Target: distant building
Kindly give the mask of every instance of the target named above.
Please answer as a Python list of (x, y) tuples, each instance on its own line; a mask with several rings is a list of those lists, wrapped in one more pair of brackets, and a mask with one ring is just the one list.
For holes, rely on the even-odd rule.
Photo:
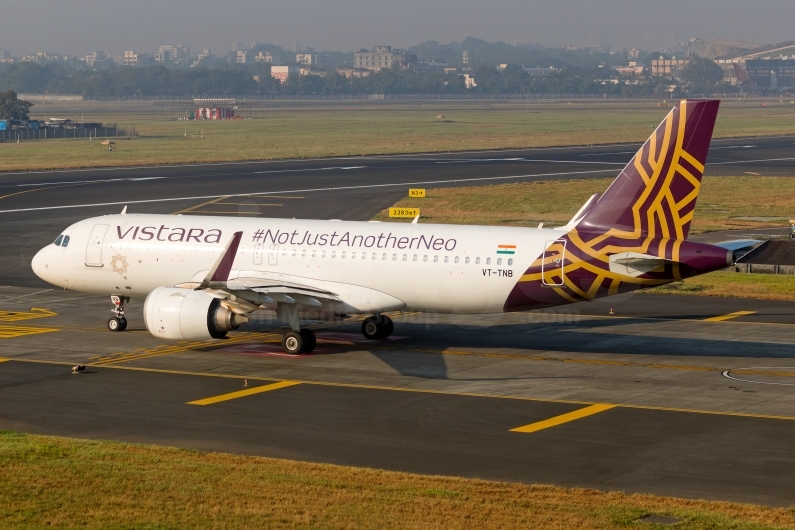
[(685, 56), (696, 56), (713, 60), (721, 56), (732, 54), (742, 53), (743, 51), (752, 50), (760, 47), (761, 45), (753, 42), (741, 41), (726, 39), (707, 39), (693, 38), (687, 43), (685, 51)]
[(32, 55), (24, 56), (22, 59), (23, 62), (35, 62), (41, 64), (52, 62), (70, 62), (70, 57), (66, 55), (59, 55), (52, 52), (38, 52)]
[(467, 51), (463, 51), (462, 58), (462, 62), (465, 66), (466, 65), (470, 64), (472, 59), (470, 52)]
[(671, 59), (665, 59), (661, 57), (658, 59), (652, 59), (650, 66), (650, 75), (654, 77), (662, 76), (671, 77), (677, 77), (677, 71), (680, 70), (689, 63), (689, 59), (677, 59), (674, 57)]
[(179, 45), (159, 45), (158, 51), (155, 55), (155, 60), (159, 63), (170, 63), (179, 64), (188, 62), (190, 59), (190, 52), (189, 48)]
[(795, 58), (795, 40), (781, 43), (733, 53), (718, 57), (714, 61), (724, 70), (724, 81), (739, 84), (749, 80), (744, 73), (746, 67), (746, 63), (750, 61), (760, 59), (764, 60), (769, 59), (771, 60), (776, 59), (783, 60)]
[(363, 69), (345, 68), (338, 68), (336, 71), (338, 75), (344, 76), (348, 79), (357, 78), (361, 78), (366, 77), (370, 75), (371, 71)]
[(101, 51), (95, 51), (80, 58), (80, 61), (84, 62), (87, 66), (92, 68), (100, 66), (104, 64), (112, 63), (114, 62), (112, 58)]
[(6, 50), (0, 50), (0, 60), (7, 60), (11, 58), (11, 54), (10, 51)]
[(152, 65), (155, 61), (154, 54), (144, 53), (139, 53), (132, 51), (124, 51), (123, 60), (122, 64), (125, 66), (134, 67), (147, 67)]
[(299, 74), (299, 68), (296, 66), (271, 66), (271, 77), (272, 77), (278, 80), (283, 84), (288, 80), (289, 76)]
[(273, 57), (270, 53), (266, 52), (259, 52), (254, 58), (255, 63), (256, 62), (265, 63), (271, 63), (275, 62)]
[(785, 87), (788, 88), (795, 87), (795, 57), (786, 59), (754, 59), (745, 61), (745, 70), (748, 78), (758, 86), (772, 89)]
[(627, 56), (630, 58), (638, 58), (641, 52), (638, 48), (632, 48), (628, 51)]
[(417, 59), (416, 55), (411, 55), (402, 50), (394, 49), (390, 46), (375, 46), (372, 51), (364, 49), (354, 52), (354, 68), (359, 69), (364, 69), (372, 71), (378, 71), (382, 69), (390, 69), (398, 67), (402, 69), (412, 68), (417, 64)]
[(296, 63), (301, 65), (312, 66), (319, 66), (319, 57), (317, 54), (307, 53), (297, 53), (296, 56)]
[(474, 78), (468, 74), (463, 74), (463, 75), (465, 82), (465, 88), (468, 89), (472, 88), (477, 86), (477, 85)]
[[(555, 73), (560, 73), (561, 69), (552, 66), (548, 67), (526, 67), (523, 65), (519, 65), (523, 70), (526, 73), (532, 76), (540, 76), (547, 75)], [(507, 63), (503, 63), (498, 66), (498, 69), (502, 70), (506, 69), (510, 65)]]
[(237, 51), (236, 52), (236, 63), (239, 64), (246, 64), (247, 62), (248, 56), (248, 52), (246, 51), (239, 50)]
[(613, 69), (620, 75), (641, 75), (645, 69), (642, 65), (639, 65), (635, 62), (629, 62), (629, 66), (614, 66)]
[(217, 106), (215, 107), (198, 107), (195, 115), (195, 119), (200, 120), (216, 120), (229, 119), (234, 117), (234, 108), (230, 107), (221, 107)]

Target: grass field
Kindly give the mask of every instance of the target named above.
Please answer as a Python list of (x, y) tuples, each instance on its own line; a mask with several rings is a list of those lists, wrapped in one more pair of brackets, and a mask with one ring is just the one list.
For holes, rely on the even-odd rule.
[[(102, 152), (97, 142), (82, 139), (38, 141), (0, 144), (0, 171), (99, 166), (159, 164), (448, 151), (643, 141), (670, 109), (657, 106), (658, 101), (576, 100), (570, 103), (564, 101), (508, 102), (341, 102), (324, 104), (268, 103), (249, 112), (241, 101), (239, 113), (255, 119), (214, 122), (176, 121), (192, 105), (161, 102), (92, 102), (40, 104), (33, 107), (32, 117), (42, 119), (48, 116), (134, 125), (141, 137), (118, 143), (114, 153)], [(770, 100), (764, 108), (759, 100), (727, 101), (723, 103), (716, 127), (715, 137), (795, 134), (795, 104)]]
[[(396, 203), (396, 207), (419, 207), (421, 212), (420, 222), (520, 226), (536, 226), (543, 221), (547, 226), (564, 225), (593, 193), (605, 191), (612, 179), (590, 179), (506, 184), (485, 186), (429, 189), (425, 199), (406, 198)], [(786, 221), (768, 222), (746, 221), (734, 218), (749, 216), (778, 217), (791, 217), (795, 209), (795, 179), (787, 177), (704, 177), (690, 233), (710, 231), (782, 226)], [(789, 276), (717, 272), (644, 291), (648, 293), (683, 294), (709, 296), (744, 297), (762, 299), (795, 301), (795, 277)], [(382, 221), (411, 222), (407, 220), (389, 219), (386, 209), (375, 218)]]
[[(552, 226), (566, 224), (593, 193), (605, 191), (613, 179), (589, 179), (585, 180), (569, 180), (431, 189), (425, 199), (406, 198), (394, 205), (398, 207), (420, 207), (422, 216), (420, 222), (520, 226), (537, 226), (540, 221)], [(692, 233), (709, 231), (761, 227), (782, 226), (782, 221), (772, 222), (744, 221), (735, 218), (751, 216), (774, 217), (786, 217), (795, 215), (795, 179), (788, 177), (770, 177), (741, 176), (737, 177), (704, 177), (691, 228)], [(390, 220), (386, 209), (375, 218), (381, 220)]]
[(656, 526), (633, 522), (649, 514), (682, 518), (676, 529), (706, 528), (759, 529), (795, 527), (795, 511), (788, 509), (579, 489), (501, 483), (251, 457), (115, 442), (87, 441), (0, 431), (0, 524), (5, 528), (241, 528), (415, 528), (420, 529), (495, 528), (606, 529)]

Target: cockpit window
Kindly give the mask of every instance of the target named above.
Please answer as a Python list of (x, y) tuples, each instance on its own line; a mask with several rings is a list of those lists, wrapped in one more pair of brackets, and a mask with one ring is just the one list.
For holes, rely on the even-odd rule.
[(62, 242), (64, 236), (63, 235), (59, 235), (53, 244), (56, 246), (60, 246)]
[(70, 239), (70, 236), (66, 235), (65, 235), (62, 243), (62, 247), (67, 247), (69, 243)]

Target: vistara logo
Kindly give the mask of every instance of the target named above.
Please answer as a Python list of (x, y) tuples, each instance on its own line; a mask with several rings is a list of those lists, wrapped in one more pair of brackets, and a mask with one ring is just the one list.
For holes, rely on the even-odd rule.
[(126, 257), (119, 254), (117, 254), (112, 257), (110, 264), (113, 271), (121, 275), (125, 274), (128, 268), (128, 264), (126, 260)]

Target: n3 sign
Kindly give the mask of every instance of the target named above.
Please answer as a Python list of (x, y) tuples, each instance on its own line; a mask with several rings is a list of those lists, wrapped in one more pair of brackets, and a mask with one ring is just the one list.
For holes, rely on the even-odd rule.
[(389, 208), (389, 217), (394, 218), (414, 218), (418, 216), (420, 212), (419, 208)]
[(409, 189), (409, 197), (414, 198), (424, 198), (426, 195), (426, 190), (424, 189)]

